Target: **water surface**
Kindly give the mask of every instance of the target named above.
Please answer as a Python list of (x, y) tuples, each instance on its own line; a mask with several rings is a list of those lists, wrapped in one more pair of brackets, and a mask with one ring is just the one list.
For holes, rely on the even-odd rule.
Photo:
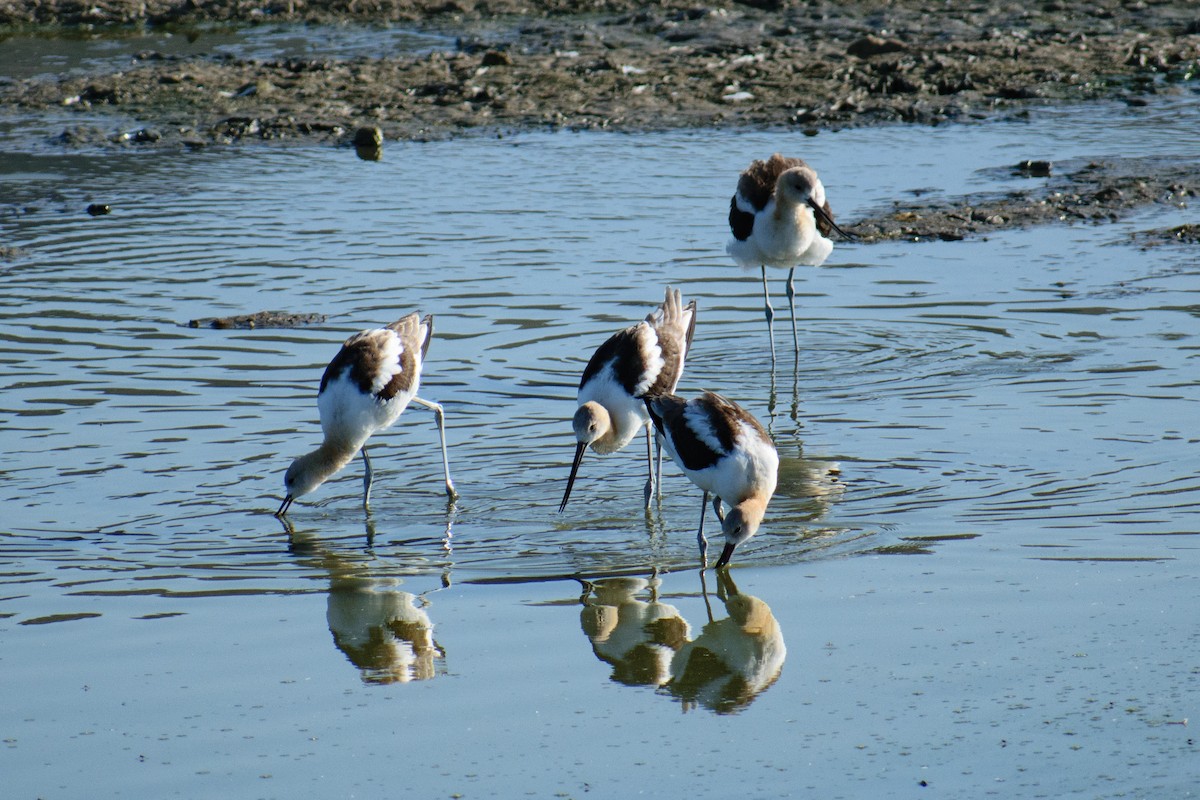
[[(405, 787), (424, 797), (525, 792), (536, 796), (725, 795), (748, 786), (761, 795), (907, 796), (929, 788), (953, 796), (1190, 796), (1199, 756), (1185, 718), (1197, 716), (1197, 433), (1200, 283), (1195, 254), (1184, 247), (1138, 248), (1131, 233), (1194, 221), (1190, 210), (1155, 207), (1113, 225), (1039, 228), (957, 243), (838, 245), (828, 265), (798, 283), (799, 357), (793, 360), (782, 273), (772, 274), (779, 359), (772, 367), (757, 275), (731, 267), (723, 253), (728, 193), (748, 157), (799, 152), (820, 170), (841, 223), (917, 190), (956, 194), (1015, 187), (1030, 181), (993, 169), (1023, 160), (1169, 154), (1200, 160), (1196, 103), (1170, 99), (1152, 107), (1039, 110), (1023, 122), (949, 128), (860, 130), (807, 138), (794, 133), (554, 134), (387, 145), (382, 162), (362, 162), (347, 148), (217, 149), (195, 153), (62, 151), (40, 138), (57, 120), (6, 118), (0, 133), (0, 235), (17, 253), (0, 271), (1, 658), (8, 685), (1, 768), (17, 796), (363, 796)], [(585, 460), (569, 509), (556, 513), (573, 447), (569, 423), (578, 376), (594, 347), (658, 303), (669, 283), (701, 306), (682, 394), (717, 389), (764, 419), (781, 450), (781, 482), (762, 532), (737, 553), (732, 587), (694, 570), (699, 494), (669, 465), (663, 502), (648, 517), (640, 508), (643, 448)], [(371, 445), (377, 475), (370, 515), (362, 511), (360, 462), (293, 507), (290, 533), (274, 517), (286, 463), (320, 441), (314, 396), (322, 368), (346, 336), (414, 309), (437, 317), (421, 394), (446, 406), (452, 470), (463, 500), (446, 510), (433, 419), (416, 407)], [(326, 314), (326, 323), (290, 331), (187, 328), (188, 320), (268, 309)], [(109, 203), (111, 215), (89, 218), (88, 203)]]

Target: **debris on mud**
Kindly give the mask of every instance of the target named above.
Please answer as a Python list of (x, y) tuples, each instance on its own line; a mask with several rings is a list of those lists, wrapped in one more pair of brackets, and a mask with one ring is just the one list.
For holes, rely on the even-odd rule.
[(180, 2), (176, 0), (44, 0), (38, 3), (0, 0), (0, 38), (40, 25), (66, 33), (114, 36), (148, 25), (201, 37), (213, 24), (312, 24), (403, 25), (444, 36), (444, 45), (424, 51), (348, 57), (239, 58), (219, 51), (180, 56), (152, 51), (130, 52), (127, 69), (0, 81), (0, 104), (10, 108), (58, 108), (138, 120), (139, 129), (109, 135), (118, 144), (141, 147), (303, 139), (349, 143), (361, 129), (377, 128), (385, 139), (424, 139), (479, 131), (555, 127), (633, 130), (717, 126), (793, 127), (802, 131), (898, 122), (930, 124), (986, 118), (1029, 103), (1119, 98), (1136, 105), (1147, 95), (1174, 91), (1200, 76), (1200, 24), (1189, 4), (1159, 0), (1060, 0), (1035, 4), (933, 4), (909, 0), (721, 0), (704, 6), (678, 0), (648, 5), (634, 0), (604, 0), (586, 5), (558, 0), (293, 0)]
[(1110, 222), (1137, 208), (1156, 203), (1185, 207), (1189, 199), (1200, 196), (1200, 171), (1195, 163), (1179, 163), (1159, 158), (1110, 159), (1083, 162), (1078, 167), (1049, 178), (1038, 187), (1003, 193), (973, 195), (959, 198), (921, 202), (896, 202), (892, 208), (850, 223), (848, 227), (865, 243), (888, 240), (930, 241), (935, 240), (952, 241), (1011, 228), (1018, 228), (1055, 222)]
[(1173, 244), (1200, 245), (1200, 224), (1184, 224), (1172, 228), (1156, 229), (1138, 232), (1132, 238), (1144, 248)]

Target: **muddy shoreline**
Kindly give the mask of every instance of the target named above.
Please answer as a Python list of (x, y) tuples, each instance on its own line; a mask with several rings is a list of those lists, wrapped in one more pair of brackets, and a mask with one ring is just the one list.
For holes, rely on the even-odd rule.
[[(61, 145), (172, 148), (288, 142), (349, 144), (354, 141), (420, 139), (551, 128), (636, 131), (714, 127), (792, 128), (809, 134), (851, 126), (905, 123), (935, 125), (1020, 114), (1031, 103), (1119, 100), (1138, 107), (1156, 94), (1195, 92), (1200, 81), (1200, 8), (1159, 0), (1047, 0), (1036, 4), (966, 3), (938, 6), (912, 0), (849, 2), (753, 0), (702, 5), (674, 1), (655, 5), (613, 0), (584, 4), (537, 0), (409, 2), (401, 0), (183, 0), (18, 1), (0, 0), (0, 35), (119, 35), (132, 30), (161, 29), (185, 34), (216, 24), (392, 25), (454, 35), (454, 46), (412, 54), (274, 59), (233, 58), (219, 53), (183, 57), (151, 51), (130, 52), (128, 67), (114, 72), (24, 80), (0, 79), (0, 105), (16, 110), (66, 109), (137, 122), (135, 127), (70, 126), (59, 137)], [(1119, 164), (1053, 176), (1051, 189), (995, 198), (966, 198), (948, 208), (907, 206), (876, 218), (856, 221), (864, 238), (952, 238), (1053, 219), (1104, 219), (1146, 202), (1180, 203), (1200, 192), (1194, 168)], [(1138, 188), (1103, 183), (1106, 170)]]

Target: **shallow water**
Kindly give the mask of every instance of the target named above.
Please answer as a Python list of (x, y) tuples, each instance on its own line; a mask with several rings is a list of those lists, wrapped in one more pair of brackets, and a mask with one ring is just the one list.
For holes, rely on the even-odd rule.
[(453, 49), (456, 37), (406, 28), (383, 27), (262, 24), (248, 27), (203, 26), (179, 31), (158, 29), (130, 32), (123, 36), (109, 30), (93, 33), (81, 30), (78, 38), (63, 38), (59, 32), (45, 36), (29, 34), (0, 37), (0, 76), (22, 79), (91, 74), (129, 69), (145, 57), (193, 57), (201, 55), (264, 60), (294, 58), (340, 58), (405, 53), (419, 53), (437, 49)]
[[(859, 130), (808, 138), (792, 133), (556, 134), (388, 145), (381, 163), (361, 162), (350, 149), (255, 148), (186, 153), (61, 151), (43, 142), (55, 118), (0, 122), (0, 232), (19, 253), (0, 270), (1, 649), (8, 710), (0, 766), (16, 796), (360, 796), (403, 786), (419, 796), (565, 796), (815, 794), (832, 797), (909, 796), (925, 787), (948, 796), (1193, 796), (1199, 755), (1185, 718), (1197, 716), (1197, 562), (1200, 267), (1187, 247), (1138, 248), (1130, 233), (1194, 221), (1194, 211), (1159, 206), (1112, 225), (1044, 228), (955, 243), (838, 245), (828, 267), (803, 273), (797, 299), (801, 356), (793, 360), (782, 273), (771, 275), (779, 361), (772, 370), (758, 276), (729, 266), (723, 253), (728, 193), (747, 157), (796, 151), (820, 169), (841, 222), (916, 190), (958, 194), (1022, 185), (999, 168), (1023, 160), (1171, 154), (1200, 160), (1200, 103), (1176, 98), (1150, 107), (1037, 110), (1028, 120), (971, 127)], [(782, 454), (781, 481), (761, 534), (737, 552), (732, 612), (694, 566), (699, 494), (668, 464), (662, 508), (642, 513), (643, 448), (585, 460), (568, 510), (556, 514), (573, 447), (569, 422), (579, 373), (597, 344), (656, 305), (668, 283), (700, 303), (697, 337), (680, 393), (719, 389), (767, 422)], [(437, 317), (421, 394), (446, 406), (452, 469), (463, 499), (447, 514), (432, 418), (415, 407), (371, 445), (377, 477), (369, 516), (362, 511), (360, 462), (293, 507), (291, 535), (273, 518), (287, 461), (319, 442), (314, 392), (323, 367), (344, 337), (417, 308)], [(326, 323), (292, 331), (187, 328), (187, 320), (270, 309), (328, 314)], [(88, 217), (91, 202), (110, 203), (111, 215)]]

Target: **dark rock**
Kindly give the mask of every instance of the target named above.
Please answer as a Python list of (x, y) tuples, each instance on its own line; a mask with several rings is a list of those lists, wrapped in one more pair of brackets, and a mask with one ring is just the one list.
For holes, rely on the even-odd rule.
[(1021, 100), (1034, 99), (1040, 96), (1038, 91), (1035, 87), (1023, 86), (1005, 86), (999, 88), (996, 92), (996, 96), (1003, 99), (1016, 100)]
[(495, 50), (490, 50), (484, 53), (480, 64), (485, 67), (504, 66), (511, 66), (513, 63), (513, 59), (507, 52)]
[(381, 147), (384, 141), (384, 137), (381, 129), (373, 126), (366, 126), (358, 129), (355, 133), (353, 140), (353, 144), (356, 148), (361, 147)]
[(1051, 162), (1043, 160), (1024, 160), (1016, 164), (1014, 169), (1017, 174), (1033, 177), (1047, 177), (1051, 175), (1052, 167)]
[(270, 311), (263, 311), (250, 314), (216, 318), (203, 318), (190, 320), (186, 325), (191, 328), (236, 329), (279, 328), (295, 328), (325, 322), (326, 315), (311, 313), (297, 313)]
[(908, 47), (901, 41), (894, 39), (886, 39), (872, 34), (857, 40), (849, 45), (846, 52), (850, 55), (863, 58), (889, 53), (906, 51)]

